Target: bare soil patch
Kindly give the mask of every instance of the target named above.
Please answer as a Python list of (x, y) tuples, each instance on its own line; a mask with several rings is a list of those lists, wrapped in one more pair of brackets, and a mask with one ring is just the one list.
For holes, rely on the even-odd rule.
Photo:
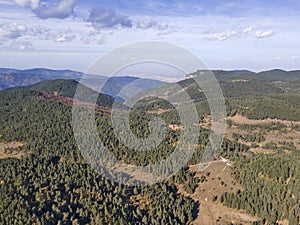
[(259, 120), (249, 119), (241, 115), (236, 115), (232, 117), (228, 117), (227, 119), (229, 119), (236, 123), (243, 124), (255, 124), (266, 123), (270, 123), (274, 122), (277, 123), (277, 122), (285, 124), (285, 125), (298, 124), (300, 125), (300, 121), (293, 121), (277, 119), (272, 119), (268, 118), (268, 119)]
[(194, 199), (196, 201), (200, 202), (200, 207), (199, 212), (196, 219), (191, 223), (194, 225), (227, 225), (231, 223), (236, 224), (243, 224), (250, 225), (254, 221), (259, 219), (241, 210), (232, 209), (223, 205), (220, 200), (223, 193), (228, 192), (232, 193), (236, 192), (240, 189), (243, 189), (239, 185), (235, 183), (231, 175), (231, 167), (224, 162), (220, 161), (217, 161), (210, 164), (206, 170), (202, 172), (199, 171), (199, 164), (190, 167), (191, 171), (196, 171), (198, 177), (205, 176), (207, 180), (203, 183), (200, 183), (194, 194), (189, 194), (183, 191), (183, 189), (179, 187), (179, 192)]
[(250, 151), (257, 154), (262, 154), (260, 153), (265, 154), (274, 154), (277, 152), (274, 150), (270, 149), (256, 148), (251, 148)]
[(29, 153), (27, 152), (18, 150), (18, 146), (19, 147), (23, 146), (23, 143), (19, 142), (11, 142), (3, 143), (5, 142), (0, 142), (0, 159), (9, 158), (14, 158), (21, 159), (23, 157), (28, 155)]
[[(256, 143), (259, 147), (250, 149), (255, 153), (260, 153), (271, 154), (276, 152), (271, 149), (266, 149), (262, 148), (265, 144), (270, 143), (275, 143), (279, 147), (286, 147), (281, 143), (288, 142), (292, 142), (296, 148), (296, 149), (300, 149), (300, 132), (292, 128), (293, 125), (300, 125), (300, 121), (294, 122), (296, 121), (291, 121), (275, 119), (255, 120), (249, 119), (240, 115), (237, 115), (232, 117), (228, 117), (227, 120), (230, 120), (237, 125), (227, 126), (226, 132), (226, 136), (229, 140), (233, 140), (232, 135), (236, 133), (244, 135), (248, 133), (255, 133), (262, 132), (266, 140), (259, 143), (255, 142), (246, 142), (239, 139), (239, 142), (250, 146), (252, 143)], [(277, 130), (273, 130), (269, 131), (258, 127), (257, 129), (253, 130), (241, 129), (238, 125), (253, 125), (268, 124), (272, 123), (278, 123), (283, 124), (287, 127)]]
[(156, 109), (158, 110), (147, 111), (147, 113), (154, 114), (158, 114), (159, 115), (164, 113), (167, 112), (171, 111), (171, 109)]

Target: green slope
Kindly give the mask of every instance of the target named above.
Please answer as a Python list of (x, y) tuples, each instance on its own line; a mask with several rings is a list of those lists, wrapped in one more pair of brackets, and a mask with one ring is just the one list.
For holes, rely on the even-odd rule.
[[(57, 96), (60, 96), (68, 98), (74, 98), (75, 94), (75, 92), (78, 100), (89, 102), (91, 102), (95, 99), (97, 99), (96, 103), (101, 106), (105, 106), (111, 108), (115, 100), (111, 97), (107, 95), (99, 93), (85, 86), (78, 83), (77, 81), (73, 80), (67, 80), (60, 79), (56, 80), (51, 80), (43, 81), (39, 83), (32, 85), (29, 86), (16, 88), (16, 89), (21, 90), (26, 90), (26, 89), (39, 91), (40, 92), (49, 94)], [(120, 103), (116, 102), (116, 106), (122, 107)], [(80, 91), (76, 92), (77, 88)]]
[[(79, 151), (73, 136), (71, 112), (72, 108), (70, 104), (50, 99), (43, 99), (41, 93), (33, 90), (10, 90), (0, 92), (0, 126), (1, 141), (21, 141), (25, 143), (23, 149), (29, 150), (32, 154), (20, 160), (14, 159), (0, 159), (0, 166), (0, 224), (71, 224), (115, 224), (186, 224), (196, 216), (198, 203), (177, 193), (177, 188), (171, 183), (164, 183), (142, 188), (126, 186), (112, 182), (96, 173), (83, 159)], [(112, 128), (104, 125), (109, 118), (97, 113), (97, 120), (100, 131), (103, 135)], [(121, 145), (112, 150), (116, 154), (121, 153)], [(148, 204), (140, 206), (140, 197)], [(105, 142), (111, 143), (110, 135)]]

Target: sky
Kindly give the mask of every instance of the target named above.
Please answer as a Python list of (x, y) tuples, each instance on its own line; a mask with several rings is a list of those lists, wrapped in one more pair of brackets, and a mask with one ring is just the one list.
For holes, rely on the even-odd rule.
[(142, 41), (162, 41), (178, 45), (194, 53), (211, 69), (247, 69), (255, 71), (267, 70), (276, 68), (288, 70), (300, 69), (300, 0), (281, 1), (277, 0), (229, 0), (186, 0), (182, 1), (176, 0), (86, 0), (62, 0), (58, 1), (38, 0), (0, 0), (0, 67), (24, 69), (42, 67), (54, 69), (68, 69), (84, 71), (100, 57), (115, 48), (130, 43)]

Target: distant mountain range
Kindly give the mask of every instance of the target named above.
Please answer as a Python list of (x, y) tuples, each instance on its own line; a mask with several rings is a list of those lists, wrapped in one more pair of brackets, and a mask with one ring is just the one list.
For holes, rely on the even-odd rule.
[(248, 70), (232, 70), (228, 72), (230, 72), (236, 74), (250, 74), (255, 73), (255, 72)]
[[(29, 86), (43, 81), (52, 80), (73, 80), (77, 82), (72, 84), (72, 89), (74, 94), (74, 85), (77, 85), (79, 81), (86, 86), (96, 91), (104, 94), (118, 100), (119, 102), (123, 102), (141, 91), (153, 89), (166, 85), (167, 90), (169, 85), (164, 82), (157, 80), (134, 77), (130, 76), (110, 77), (91, 75), (83, 78), (83, 73), (70, 70), (53, 70), (40, 68), (25, 70), (21, 70), (5, 68), (0, 69), (0, 91), (12, 87)], [(290, 71), (275, 69), (276, 70), (265, 71), (257, 73), (247, 70), (234, 70), (230, 71), (218, 70), (212, 70), (220, 84), (222, 89), (226, 97), (243, 96), (253, 93), (276, 93), (291, 89), (298, 88), (298, 84), (300, 79), (300, 70)], [(192, 73), (187, 75), (187, 79), (179, 82), (180, 86), (184, 86), (193, 99), (201, 99), (205, 96), (199, 94), (198, 89), (193, 85), (197, 85), (190, 78), (206, 72), (201, 70), (200, 73)], [(32, 86), (32, 88), (39, 88), (39, 91), (43, 91), (42, 89), (55, 91), (59, 91), (59, 82), (52, 83), (46, 82), (36, 86)], [(98, 87), (104, 85), (100, 91)]]
[[(164, 82), (157, 80), (134, 77), (129, 76), (111, 77), (100, 76), (94, 75), (84, 76), (84, 79), (82, 80), (84, 74), (80, 72), (69, 70), (52, 70), (48, 69), (40, 68), (25, 70), (21, 70), (6, 68), (0, 68), (0, 91), (8, 88), (33, 85), (42, 81), (63, 79), (64, 80), (74, 80), (78, 82), (80, 81), (89, 87), (102, 93), (110, 96), (117, 99), (122, 102), (129, 98), (137, 93), (142, 90), (146, 90), (155, 88), (165, 84)], [(118, 96), (119, 92), (126, 87), (126, 91), (124, 91)], [(98, 87), (103, 85), (101, 84), (105, 84), (100, 91)], [(45, 84), (40, 86), (45, 87)]]
[(34, 84), (44, 80), (67, 79), (80, 80), (81, 76), (82, 78), (82, 73), (74, 71), (68, 70), (53, 70), (40, 68), (25, 70), (21, 70), (5, 68), (0, 68), (0, 90), (1, 90), (13, 87), (22, 86), (26, 86)]
[[(142, 92), (147, 93), (149, 97), (144, 99), (135, 105), (135, 108), (151, 110), (173, 110), (173, 106), (163, 99), (171, 95), (175, 104), (182, 104), (179, 96), (178, 102), (174, 101), (180, 92), (174, 92), (174, 86), (178, 85), (184, 89), (195, 103), (200, 111), (204, 115), (209, 113), (209, 106), (206, 100), (205, 94), (200, 88), (194, 79), (187, 78), (176, 83), (165, 83), (160, 81), (127, 76), (121, 77), (88, 76), (87, 78), (81, 80), (82, 74), (78, 72), (74, 72), (65, 70), (57, 71), (42, 69), (37, 69), (22, 71), (10, 69), (2, 69), (6, 74), (0, 74), (4, 79), (0, 79), (2, 85), (9, 91), (23, 92), (32, 91), (35, 93), (41, 93), (45, 98), (55, 100), (68, 102), (72, 100), (79, 85), (83, 85), (77, 99), (81, 102), (93, 102), (93, 97), (97, 96), (97, 105), (110, 108), (114, 102), (120, 107), (125, 107), (122, 103), (137, 93)], [(297, 110), (299, 102), (300, 78), (300, 71), (292, 71), (274, 70), (257, 73), (246, 71), (229, 71), (215, 70), (214, 73), (218, 80), (224, 96), (227, 102), (227, 110), (230, 115), (237, 113), (257, 119), (267, 118), (268, 117), (295, 120), (299, 120), (299, 113)], [(195, 73), (189, 74), (189, 77), (201, 76), (206, 71), (199, 71), (202, 73)], [(96, 84), (97, 84), (104, 84), (100, 94)], [(151, 97), (158, 93), (163, 98)], [(28, 82), (33, 84), (25, 86)], [(7, 88), (11, 86), (18, 86), (13, 88)], [(85, 99), (80, 101), (81, 96)], [(282, 113), (284, 108), (286, 113)], [(41, 78), (43, 81), (38, 82)], [(77, 81), (80, 80), (81, 84)]]
[[(258, 73), (247, 70), (234, 70), (230, 71), (220, 70), (211, 70), (219, 81), (224, 81), (232, 79), (241, 79), (246, 78), (259, 80), (274, 81), (284, 81), (286, 82), (300, 79), (300, 70), (288, 71), (277, 69), (272, 69), (274, 70), (263, 71)], [(187, 75), (187, 78), (190, 78), (196, 75), (202, 74), (197, 72), (201, 72), (204, 73), (208, 71), (202, 70)]]

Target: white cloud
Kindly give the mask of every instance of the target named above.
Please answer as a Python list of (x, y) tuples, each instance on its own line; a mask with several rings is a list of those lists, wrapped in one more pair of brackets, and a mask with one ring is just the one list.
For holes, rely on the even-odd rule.
[(23, 35), (27, 31), (27, 27), (24, 25), (23, 25), (16, 23), (5, 23), (0, 25), (0, 37), (5, 38), (11, 39), (15, 39)]
[(220, 32), (217, 32), (213, 33), (208, 31), (204, 34), (206, 34), (206, 39), (210, 41), (224, 41), (234, 37), (243, 38), (249, 37), (254, 35), (254, 37), (259, 38), (266, 38), (271, 36), (275, 33), (272, 30), (264, 31), (257, 30), (257, 29), (256, 25), (249, 25), (251, 26), (241, 27), (237, 27), (233, 29), (228, 29), (224, 31)]
[(169, 29), (169, 25), (166, 23), (158, 23), (157, 27), (159, 31), (160, 30), (163, 31), (161, 30), (165, 30)]
[(169, 29), (169, 25), (167, 23), (163, 23), (156, 21), (153, 20), (148, 18), (146, 18), (142, 20), (137, 23), (136, 27), (142, 29), (152, 29), (150, 28), (161, 30), (165, 30)]
[(74, 12), (75, 0), (62, 0), (56, 5), (46, 4), (42, 4), (36, 9), (34, 11), (37, 16), (43, 19), (51, 18), (55, 18), (62, 19), (66, 18), (69, 16), (74, 14)]
[(255, 37), (258, 38), (266, 38), (271, 36), (275, 33), (271, 30), (267, 31), (256, 31), (256, 25), (250, 25), (250, 26), (242, 28), (238, 28), (230, 30), (229, 29), (222, 32), (210, 33), (209, 31), (205, 38), (210, 41), (224, 41), (234, 37), (244, 38), (254, 34)]
[(63, 35), (59, 35), (55, 40), (55, 41), (60, 42), (69, 42), (73, 41), (76, 37), (75, 35), (65, 34), (61, 34)]
[(271, 36), (275, 33), (271, 30), (267, 31), (256, 31), (255, 36), (258, 38), (266, 38)]
[(26, 8), (31, 8), (33, 10), (37, 9), (38, 7), (39, 9), (40, 4), (40, 0), (15, 0), (15, 3), (20, 6)]
[(19, 50), (24, 51), (33, 50), (33, 46), (31, 42), (25, 41), (23, 42), (14, 42), (11, 46), (11, 48), (15, 48)]
[(55, 5), (51, 3), (43, 3), (39, 0), (15, 0), (15, 3), (20, 6), (24, 8), (31, 8), (31, 9), (35, 14), (37, 16), (42, 19), (53, 18), (63, 19), (68, 17), (69, 16), (74, 14), (74, 12), (75, 0), (62, 0), (57, 4)]
[(91, 12), (88, 21), (92, 23), (92, 25), (94, 28), (99, 30), (105, 28), (110, 28), (118, 26), (131, 28), (132, 26), (132, 21), (127, 17), (123, 15), (117, 13), (111, 10), (96, 7), (91, 10)]
[(69, 29), (67, 30), (66, 30), (57, 34), (55, 38), (55, 41), (58, 42), (72, 42), (76, 37), (76, 36), (73, 32), (73, 31)]
[(300, 59), (300, 57), (298, 56), (291, 56), (291, 59)]
[(256, 26), (254, 25), (250, 25), (252, 26), (247, 27), (243, 30), (243, 34), (244, 32), (246, 34), (251, 32), (256, 29)]
[(228, 39), (230, 38), (238, 35), (238, 32), (235, 30), (225, 30), (227, 31), (216, 33), (212, 33), (207, 35), (206, 38), (207, 40), (211, 41), (215, 41), (215, 40), (219, 41), (223, 41)]
[(145, 19), (137, 23), (137, 28), (144, 29), (148, 29), (156, 27), (158, 23), (157, 21), (154, 21), (150, 19)]
[(28, 33), (27, 31), (28, 35), (29, 35), (33, 36), (38, 37), (41, 39), (49, 39), (49, 37), (50, 29), (42, 26), (40, 25), (36, 26), (35, 26), (28, 28)]
[(105, 37), (103, 33), (104, 32), (101, 32), (97, 30), (93, 30), (88, 32), (87, 33), (82, 35), (80, 39), (84, 44), (88, 45), (92, 44), (103, 45), (105, 42)]
[(12, 40), (11, 40), (3, 42), (0, 41), (0, 44), (1, 48), (7, 49), (18, 50), (22, 51), (33, 50), (34, 48), (31, 42), (27, 41), (19, 41), (18, 39), (14, 39)]
[(170, 28), (171, 29), (162, 30), (161, 29), (159, 33), (158, 31), (158, 35), (160, 36), (169, 35), (177, 32), (177, 30), (173, 28), (172, 29)]

